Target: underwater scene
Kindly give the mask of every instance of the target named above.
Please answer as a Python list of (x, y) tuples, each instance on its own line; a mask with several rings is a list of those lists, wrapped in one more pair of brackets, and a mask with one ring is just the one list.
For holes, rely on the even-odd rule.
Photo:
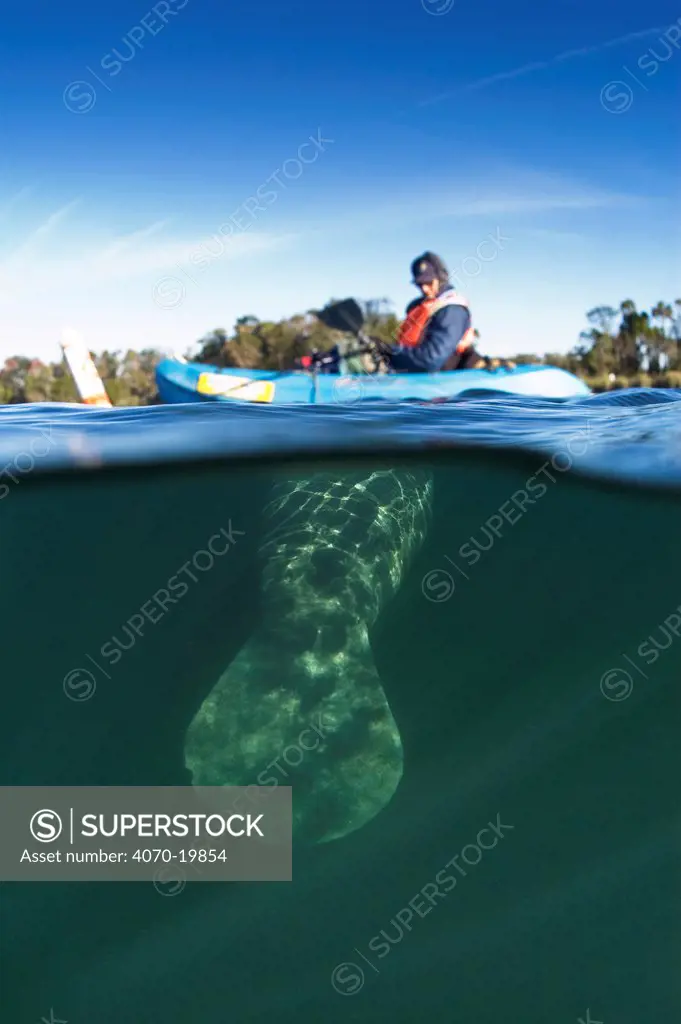
[(292, 786), (293, 881), (275, 883), (204, 882), (177, 868), (144, 882), (0, 884), (2, 1020), (75, 1024), (346, 1021), (614, 1024), (681, 1019), (679, 732), (681, 697), (681, 391), (635, 390), (568, 400), (475, 396), (450, 402), (287, 409), (218, 405), (105, 410), (51, 404), (0, 408), (0, 592), (4, 671), (0, 786)]

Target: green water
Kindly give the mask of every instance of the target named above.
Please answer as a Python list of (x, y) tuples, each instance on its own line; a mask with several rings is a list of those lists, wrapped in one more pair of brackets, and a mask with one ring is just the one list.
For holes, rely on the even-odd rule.
[[(431, 465), (320, 464), (237, 472), (226, 467), (125, 471), (65, 479), (24, 479), (0, 504), (1, 606), (4, 635), (2, 785), (172, 785), (196, 781), (251, 782), (277, 758), (280, 782), (293, 784), (297, 828), (293, 884), (189, 884), (178, 896), (163, 896), (149, 883), (1, 885), (3, 1020), (32, 1023), (50, 1015), (73, 1024), (311, 1021), (587, 1022), (618, 1023), (679, 1020), (679, 820), (677, 799), (680, 642), (664, 623), (681, 603), (678, 499), (670, 496), (585, 482), (564, 473), (500, 527), (492, 517), (527, 485), (543, 460), (462, 453)], [(208, 571), (180, 569), (223, 528), (233, 539)], [(131, 646), (123, 626), (160, 593), (166, 608)], [(296, 765), (282, 755), (321, 714), (323, 739)], [(67, 698), (63, 677), (87, 665), (97, 686), (87, 701)], [(615, 667), (630, 673), (630, 685), (600, 681)]]

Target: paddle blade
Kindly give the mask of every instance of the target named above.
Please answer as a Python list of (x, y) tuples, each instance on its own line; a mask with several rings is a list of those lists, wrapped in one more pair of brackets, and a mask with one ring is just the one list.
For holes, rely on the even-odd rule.
[(338, 331), (349, 332), (356, 335), (360, 332), (364, 323), (364, 315), (358, 303), (354, 299), (350, 298), (329, 305), (319, 311), (315, 311), (316, 315), (325, 326)]

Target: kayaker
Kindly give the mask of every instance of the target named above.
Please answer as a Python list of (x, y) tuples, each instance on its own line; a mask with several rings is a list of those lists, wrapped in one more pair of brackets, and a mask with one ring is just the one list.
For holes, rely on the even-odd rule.
[(474, 347), (475, 336), (467, 300), (455, 290), (449, 281), (449, 272), (443, 260), (435, 253), (427, 251), (412, 262), (411, 267), (413, 283), (420, 288), (422, 295), (407, 306), (405, 319), (400, 327), (396, 345), (385, 354), (390, 369), (400, 372), (423, 372), (428, 373), (464, 369), (493, 368), (492, 361), (480, 355)]

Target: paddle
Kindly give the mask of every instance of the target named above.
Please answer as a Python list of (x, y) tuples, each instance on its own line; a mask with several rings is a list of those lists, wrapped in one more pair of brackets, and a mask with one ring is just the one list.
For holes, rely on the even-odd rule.
[[(365, 321), (365, 316), (359, 304), (352, 297), (328, 305), (321, 310), (312, 311), (323, 324), (331, 329), (353, 334), (361, 344), (361, 348), (344, 354), (346, 358), (369, 353), (379, 359), (383, 358), (388, 347), (379, 339), (369, 337), (362, 331)], [(327, 365), (336, 361), (336, 357), (327, 355), (315, 355), (312, 360), (318, 365)]]

